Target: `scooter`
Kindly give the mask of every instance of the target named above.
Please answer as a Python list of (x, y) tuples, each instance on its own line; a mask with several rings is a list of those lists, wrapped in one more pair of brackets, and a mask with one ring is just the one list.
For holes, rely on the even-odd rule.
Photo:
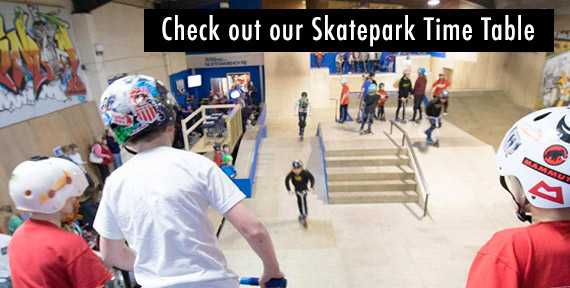
[[(264, 284), (268, 287), (274, 288), (283, 288), (287, 287), (287, 281), (284, 277), (279, 279), (272, 279), (266, 283)], [(259, 278), (255, 278), (245, 277), (240, 279), (240, 285), (256, 286), (260, 286), (259, 282)]]

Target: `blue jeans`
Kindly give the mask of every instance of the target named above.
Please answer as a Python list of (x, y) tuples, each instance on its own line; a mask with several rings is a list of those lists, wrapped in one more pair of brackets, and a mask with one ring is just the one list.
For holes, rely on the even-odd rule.
[(340, 117), (339, 122), (345, 122), (347, 118), (348, 112), (347, 113), (348, 105), (340, 105)]
[(115, 170), (119, 168), (121, 165), (122, 167), (122, 163), (121, 154), (119, 153), (113, 153), (114, 159), (114, 164)]

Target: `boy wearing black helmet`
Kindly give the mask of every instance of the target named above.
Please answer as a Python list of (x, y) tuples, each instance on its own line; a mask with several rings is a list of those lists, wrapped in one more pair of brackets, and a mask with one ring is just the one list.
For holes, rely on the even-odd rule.
[(306, 122), (307, 115), (310, 115), (311, 110), (310, 103), (307, 92), (302, 92), (301, 97), (300, 99), (295, 102), (295, 106), (294, 109), (297, 114), (299, 118), (299, 135), (301, 140), (303, 139)]
[[(445, 101), (447, 101), (447, 91), (441, 92), (441, 96), (437, 96), (429, 102), (425, 109), (427, 117), (430, 123), (430, 128), (424, 131), (427, 137), (426, 139), (427, 143), (431, 145), (438, 146), (439, 144), (439, 137), (435, 140), (432, 139), (432, 133), (436, 128), (439, 129), (442, 124), (442, 116), (441, 118), (442, 107)], [(438, 134), (439, 132), (435, 133)]]
[(290, 182), (292, 182), (295, 189), (295, 193), (297, 197), (299, 211), (300, 213), (299, 220), (306, 229), (307, 225), (306, 218), (308, 213), (306, 197), (308, 188), (308, 183), (311, 182), (310, 190), (314, 192), (313, 188), (315, 180), (311, 172), (303, 168), (303, 162), (300, 160), (295, 160), (292, 165), (292, 171), (286, 176), (285, 183), (286, 187), (290, 194), (294, 193), (293, 192), (290, 186)]

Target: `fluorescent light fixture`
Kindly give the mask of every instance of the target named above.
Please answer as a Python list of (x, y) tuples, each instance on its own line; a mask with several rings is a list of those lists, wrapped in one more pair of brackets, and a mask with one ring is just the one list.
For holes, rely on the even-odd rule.
[(428, 5), (433, 6), (440, 4), (440, 0), (429, 0), (428, 3)]
[(230, 8), (230, 6), (229, 2), (220, 2), (219, 5), (220, 3), (220, 8), (226, 9)]
[(198, 87), (202, 85), (202, 79), (200, 74), (196, 75), (194, 75), (188, 76), (187, 80), (188, 86), (188, 88)]

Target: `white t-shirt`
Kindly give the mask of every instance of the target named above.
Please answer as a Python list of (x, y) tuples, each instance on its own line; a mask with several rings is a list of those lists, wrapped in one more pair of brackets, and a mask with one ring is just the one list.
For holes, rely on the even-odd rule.
[(109, 176), (105, 184), (102, 198), (93, 226), (101, 236), (108, 239), (126, 239), (136, 256), (134, 270), (137, 281), (144, 287), (190, 287), (213, 288), (238, 287), (237, 275), (228, 269), (225, 257), (221, 251), (211, 222), (207, 217), (207, 209), (210, 205), (222, 215), (236, 204), (246, 197), (212, 161), (200, 155), (164, 146), (137, 154)]
[(69, 157), (72, 161), (78, 165), (85, 174), (86, 171), (84, 165), (85, 162), (83, 161), (81, 156), (80, 153), (75, 153), (77, 154), (70, 154)]
[[(11, 236), (4, 234), (0, 234), (0, 278), (7, 278), (11, 276), (9, 265), (9, 260), (7, 248), (9, 243), (11, 239)], [(0, 280), (0, 283), (5, 282), (2, 280)]]

